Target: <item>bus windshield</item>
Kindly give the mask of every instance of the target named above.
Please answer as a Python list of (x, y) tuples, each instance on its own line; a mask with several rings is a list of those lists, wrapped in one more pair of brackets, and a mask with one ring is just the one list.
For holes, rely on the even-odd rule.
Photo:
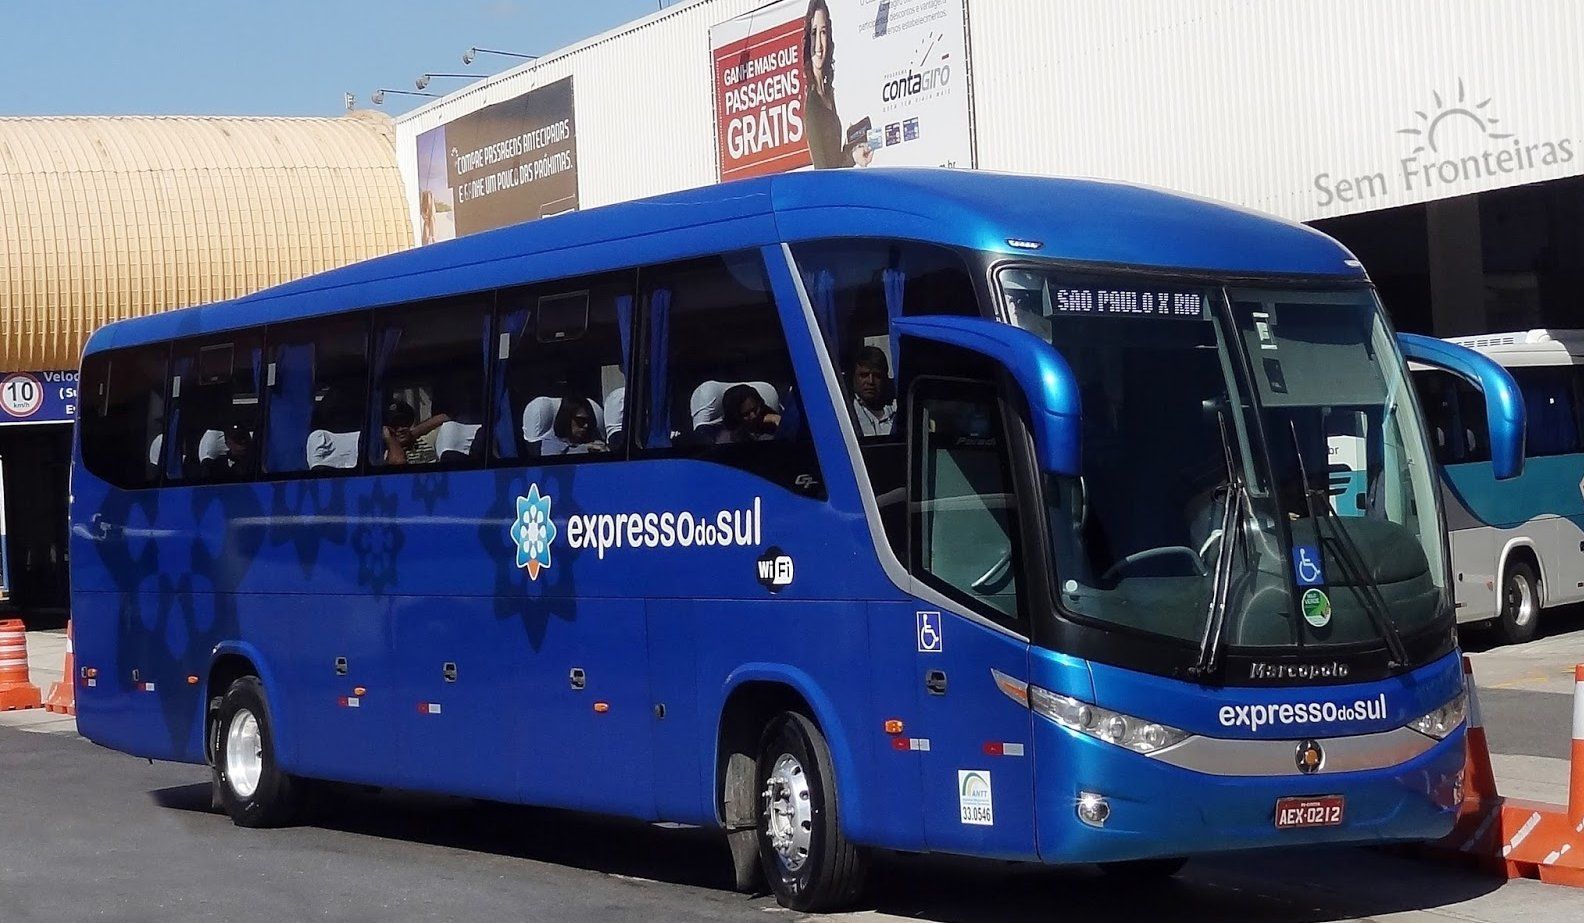
[(1224, 629), (1213, 631), (1233, 647), (1400, 648), (1400, 639), (1448, 618), (1433, 475), (1413, 393), (1373, 292), (1363, 287), (1325, 291), (1245, 289), (1021, 268), (1003, 270), (999, 281), (1019, 324), (1050, 341), (1074, 369), (1083, 405), (1082, 477), (1046, 479), (1059, 605), (1076, 618), (1200, 645), (1217, 606), (1225, 606)]

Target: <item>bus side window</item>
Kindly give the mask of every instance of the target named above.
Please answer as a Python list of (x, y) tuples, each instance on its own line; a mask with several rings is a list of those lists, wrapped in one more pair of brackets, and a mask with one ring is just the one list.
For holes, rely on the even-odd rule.
[(81, 408), (82, 450), (85, 463), (96, 476), (121, 488), (137, 488), (158, 485), (165, 450), (165, 416), (168, 348), (164, 344), (96, 354), (85, 360), (83, 370), (83, 400)]
[(823, 499), (826, 494), (779, 314), (758, 252), (747, 251), (644, 270), (644, 325), (649, 373), (642, 454), (649, 457), (695, 457), (746, 470), (798, 493)]
[(359, 313), (270, 328), (267, 334), (265, 385), (268, 396), (266, 408), (264, 470), (271, 474), (357, 470), (369, 415), (367, 411), (367, 315)]
[(1538, 457), (1576, 453), (1580, 451), (1580, 434), (1573, 372), (1570, 366), (1525, 366), (1508, 369), (1522, 391), (1527, 412), (1525, 456)]
[(232, 481), (249, 479), (256, 470), (259, 441), (259, 399), (263, 367), (263, 341), (262, 332), (239, 332), (216, 338), (179, 342), (172, 349), (170, 399), (170, 432), (167, 437), (164, 465), (167, 481)]
[(1413, 378), (1426, 419), (1427, 427), (1437, 462), (1443, 465), (1487, 461), (1491, 458), (1483, 394), (1474, 386), (1455, 375), (1438, 369), (1426, 369), (1413, 371)]
[(372, 344), (373, 398), (366, 447), (368, 463), (374, 467), (420, 465), (475, 466), (478, 459), (472, 448), (484, 422), (486, 357), (488, 353), (490, 297), (471, 296), (438, 302), (375, 312)]
[(498, 462), (516, 463), (571, 458), (587, 461), (625, 457), (625, 397), (633, 324), (633, 272), (621, 272), (500, 291), (497, 300), (493, 395), (494, 424), (490, 440), (491, 457)]
[(1006, 436), (995, 389), (986, 383), (942, 378), (920, 378), (912, 386), (914, 569), (926, 582), (972, 606), (1005, 620), (1018, 620), (1022, 573), (1017, 502), (1008, 458)]
[(980, 301), (963, 255), (948, 248), (909, 241), (840, 239), (793, 244), (792, 253), (842, 392), (842, 404), (851, 419), (888, 539), (898, 559), (906, 559), (906, 467), (904, 406), (899, 401), (897, 347), (889, 334), (892, 316), (943, 315), (980, 315)]

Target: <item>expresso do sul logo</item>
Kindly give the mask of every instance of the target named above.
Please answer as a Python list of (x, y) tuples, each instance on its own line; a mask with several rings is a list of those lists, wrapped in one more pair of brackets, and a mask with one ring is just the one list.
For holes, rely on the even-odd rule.
[(1414, 109), (1395, 133), (1408, 141), (1408, 147), (1392, 168), (1353, 174), (1322, 172), (1313, 177), (1317, 205), (1323, 208), (1384, 198), (1437, 197), (1469, 191), (1493, 180), (1568, 163), (1575, 158), (1575, 140), (1570, 138), (1527, 140), (1507, 127), (1491, 97), (1471, 94), (1460, 78), (1454, 93), (1432, 90), (1424, 106)]

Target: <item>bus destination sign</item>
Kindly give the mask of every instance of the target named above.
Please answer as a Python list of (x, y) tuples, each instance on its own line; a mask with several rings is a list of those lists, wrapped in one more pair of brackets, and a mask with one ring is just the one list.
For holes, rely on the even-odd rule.
[(1068, 286), (1053, 289), (1054, 315), (1073, 315), (1147, 317), (1161, 317), (1196, 320), (1206, 319), (1205, 297), (1199, 292), (1088, 286), (1080, 287)]

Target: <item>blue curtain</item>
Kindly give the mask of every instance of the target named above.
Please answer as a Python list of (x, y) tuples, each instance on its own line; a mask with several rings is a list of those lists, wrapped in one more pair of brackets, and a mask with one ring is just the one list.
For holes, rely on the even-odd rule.
[(835, 295), (835, 277), (830, 271), (821, 269), (815, 275), (811, 293), (812, 307), (833, 366), (841, 372), (846, 359), (840, 352), (841, 345), (844, 341), (836, 306)]
[(166, 477), (179, 480), (184, 477), (183, 464), (183, 456), (186, 448), (183, 444), (182, 409), (186, 392), (190, 390), (194, 382), (189, 380), (194, 358), (190, 356), (178, 356), (172, 364), (172, 377), (174, 381), (180, 381), (182, 387), (187, 390), (182, 395), (171, 400), (164, 445)]
[[(514, 433), (521, 425), (513, 411), (509, 383), (510, 359), (499, 359), (497, 354), (492, 402), (494, 407), (494, 435), (496, 458), (517, 458), (517, 441)], [(520, 342), (527, 323), (529, 310), (525, 304), (501, 315), (502, 325), (496, 336), (505, 334), (511, 343)]]
[(794, 387), (788, 389), (788, 393), (782, 399), (782, 407), (781, 420), (775, 434), (775, 441), (795, 441), (800, 437), (802, 426), (801, 403), (799, 394)]
[(383, 418), (385, 403), (384, 392), (386, 376), (402, 335), (402, 328), (394, 323), (377, 330), (372, 355), (372, 391), (368, 407), (368, 425), (364, 428), (369, 437), (365, 440), (370, 464), (380, 464), (384, 461), (385, 446), (382, 434)]
[(314, 407), (312, 374), (314, 366), (315, 348), (313, 342), (281, 344), (275, 351), (276, 373), (274, 391), (268, 403), (266, 454), (267, 470), (271, 472), (291, 472), (305, 470), (307, 466), (306, 443), (311, 427)]
[(632, 334), (631, 325), (633, 309), (633, 298), (629, 294), (616, 297), (615, 308), (619, 330), (622, 361), (622, 370), (625, 378), (631, 367), (631, 338)]
[(899, 337), (894, 325), (896, 320), (903, 316), (903, 306), (907, 275), (902, 269), (886, 269), (883, 274), (883, 284), (888, 320), (892, 368), (891, 372), (893, 381), (900, 381), (900, 366)]
[(667, 288), (653, 290), (649, 297), (649, 349), (651, 386), (648, 430), (645, 444), (650, 448), (665, 448), (671, 445), (669, 361), (669, 311), (672, 294)]

